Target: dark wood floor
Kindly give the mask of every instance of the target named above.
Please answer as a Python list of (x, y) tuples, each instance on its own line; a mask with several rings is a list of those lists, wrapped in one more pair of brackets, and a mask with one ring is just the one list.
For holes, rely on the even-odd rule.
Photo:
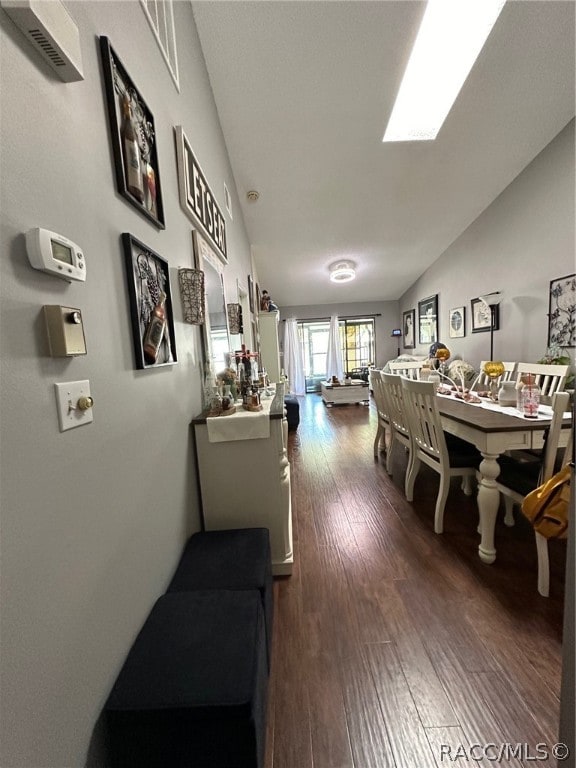
[(476, 500), (464, 496), (455, 480), (446, 506), (444, 535), (433, 533), (433, 512), (438, 483), (437, 475), (424, 467), (416, 483), (414, 503), (408, 503), (402, 492), (406, 460), (403, 450), (397, 450), (393, 480), (386, 473), (382, 461), (374, 460), (372, 444), (376, 429), (374, 405), (325, 407), (316, 394), (301, 398), (299, 430), (290, 435), (295, 563), (292, 576), (276, 579), (274, 640), (270, 690), (266, 768), (433, 768), (437, 766), (495, 765), (495, 760), (482, 759), (477, 745), (496, 744), (487, 755), (513, 744), (501, 765), (556, 766), (555, 759), (534, 761), (538, 743), (556, 743), (560, 691), (564, 542), (552, 547), (551, 598), (541, 598), (536, 591), (536, 556), (532, 531), (522, 521), (510, 530), (498, 519), (496, 544), (499, 559), (490, 567), (479, 561)]

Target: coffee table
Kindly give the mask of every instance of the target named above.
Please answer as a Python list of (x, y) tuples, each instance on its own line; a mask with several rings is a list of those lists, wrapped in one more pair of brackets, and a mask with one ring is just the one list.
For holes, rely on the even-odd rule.
[(327, 405), (344, 404), (357, 404), (369, 402), (369, 393), (368, 382), (360, 381), (354, 381), (350, 384), (338, 385), (333, 385), (328, 382), (321, 382), (321, 394), (323, 402)]

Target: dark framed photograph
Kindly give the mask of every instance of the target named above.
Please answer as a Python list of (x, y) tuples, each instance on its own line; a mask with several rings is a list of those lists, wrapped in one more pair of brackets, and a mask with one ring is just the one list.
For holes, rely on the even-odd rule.
[(556, 345), (562, 348), (571, 348), (576, 347), (576, 273), (568, 276), (550, 281), (549, 300), (549, 313), (548, 346)]
[(100, 36), (100, 45), (111, 140), (114, 162), (117, 188), (119, 193), (144, 216), (160, 229), (165, 229), (164, 214), (155, 133), (154, 118), (146, 103), (111, 46), (108, 37)]
[(466, 335), (465, 322), (465, 306), (454, 308), (449, 311), (449, 338), (461, 338)]
[(499, 329), (499, 306), (496, 304), (491, 307), (483, 300), (479, 298), (471, 299), (472, 333), (484, 332), (495, 331)]
[(177, 362), (172, 300), (168, 262), (129, 233), (122, 233), (122, 240), (124, 252), (136, 367), (138, 369), (147, 369), (173, 364)]
[(176, 155), (180, 203), (183, 210), (188, 217), (201, 232), (224, 264), (228, 263), (225, 220), (216, 198), (196, 157), (189, 141), (184, 132), (182, 126), (175, 126)]
[(248, 281), (248, 292), (249, 304), (250, 312), (254, 314), (255, 308), (253, 283), (251, 275), (249, 274), (247, 279)]
[(419, 344), (431, 344), (438, 341), (438, 294), (424, 299), (418, 302)]
[(404, 343), (403, 345), (405, 349), (415, 349), (415, 309), (410, 309), (410, 310), (403, 312), (403, 331)]

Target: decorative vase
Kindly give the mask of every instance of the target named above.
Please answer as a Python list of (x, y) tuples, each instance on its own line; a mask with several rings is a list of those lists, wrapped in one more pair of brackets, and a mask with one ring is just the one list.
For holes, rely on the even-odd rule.
[(235, 399), (231, 392), (231, 385), (224, 385), (222, 396), (222, 406), (223, 410), (229, 410), (234, 405)]
[(516, 407), (516, 390), (514, 382), (502, 382), (498, 394), (498, 402), (501, 407)]
[(218, 386), (214, 386), (213, 389), (211, 402), (210, 407), (210, 415), (215, 416), (222, 414), (223, 407), (222, 396), (220, 392), (220, 388)]

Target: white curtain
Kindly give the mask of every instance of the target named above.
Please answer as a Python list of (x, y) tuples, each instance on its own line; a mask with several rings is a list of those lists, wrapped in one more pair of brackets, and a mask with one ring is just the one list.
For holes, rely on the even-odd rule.
[(289, 319), (285, 321), (284, 340), (284, 354), (283, 359), (285, 372), (288, 378), (290, 393), (297, 395), (305, 395), (305, 381), (303, 355), (303, 349), (298, 337), (297, 323), (296, 319)]
[(326, 359), (326, 380), (329, 381), (334, 375), (341, 381), (344, 377), (344, 372), (341, 342), (339, 328), (338, 316), (332, 315), (330, 322), (330, 326), (328, 340), (328, 345)]

